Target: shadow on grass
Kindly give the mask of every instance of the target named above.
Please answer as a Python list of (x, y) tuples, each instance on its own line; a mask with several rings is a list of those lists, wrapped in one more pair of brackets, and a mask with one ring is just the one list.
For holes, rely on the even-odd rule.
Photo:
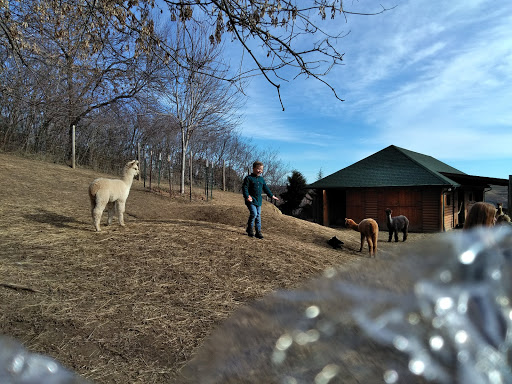
[(75, 228), (68, 224), (71, 223), (79, 223), (76, 219), (72, 217), (66, 216), (43, 210), (40, 210), (39, 213), (27, 214), (23, 216), (28, 220), (34, 221), (40, 223), (46, 224), (50, 224), (56, 227), (61, 228)]

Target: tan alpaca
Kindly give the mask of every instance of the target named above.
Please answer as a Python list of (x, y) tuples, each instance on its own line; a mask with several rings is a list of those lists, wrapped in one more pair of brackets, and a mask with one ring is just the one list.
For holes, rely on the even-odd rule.
[(101, 231), (100, 226), (100, 221), (104, 210), (108, 205), (108, 216), (107, 225), (111, 225), (115, 209), (118, 215), (119, 222), (121, 226), (125, 226), (124, 219), (125, 204), (129, 194), (133, 181), (134, 176), (139, 175), (138, 160), (132, 160), (125, 165), (122, 179), (115, 179), (99, 178), (94, 180), (89, 186), (89, 195), (91, 203), (91, 212), (94, 226), (97, 232)]
[(497, 206), (498, 206), (497, 208), (496, 215), (494, 216), (498, 217), (504, 214), (503, 209), (503, 205), (502, 203), (498, 203)]
[(370, 257), (376, 257), (377, 250), (378, 234), (379, 230), (377, 222), (373, 219), (369, 218), (363, 220), (358, 224), (351, 219), (345, 218), (345, 226), (361, 233), (361, 244), (359, 252), (361, 252), (363, 248), (364, 240), (366, 238), (369, 248)]

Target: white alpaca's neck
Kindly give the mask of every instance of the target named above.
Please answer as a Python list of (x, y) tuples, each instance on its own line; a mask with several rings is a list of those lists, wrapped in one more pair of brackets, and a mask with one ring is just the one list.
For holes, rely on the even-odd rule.
[(133, 182), (134, 177), (134, 173), (132, 170), (128, 170), (124, 175), (122, 180), (128, 187), (132, 187), (131, 186)]

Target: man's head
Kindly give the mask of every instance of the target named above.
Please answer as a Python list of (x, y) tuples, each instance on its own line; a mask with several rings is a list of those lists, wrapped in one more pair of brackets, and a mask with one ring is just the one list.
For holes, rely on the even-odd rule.
[(264, 166), (262, 162), (258, 161), (257, 161), (253, 163), (253, 174), (260, 176), (263, 172), (263, 168)]

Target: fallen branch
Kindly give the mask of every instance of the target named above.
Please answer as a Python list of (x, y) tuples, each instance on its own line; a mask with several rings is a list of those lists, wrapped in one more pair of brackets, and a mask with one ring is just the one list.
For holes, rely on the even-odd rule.
[(27, 287), (25, 287), (13, 284), (5, 283), (0, 283), (0, 286), (3, 287), (12, 289), (17, 290), (23, 290), (32, 292), (37, 293), (44, 293), (44, 292)]

